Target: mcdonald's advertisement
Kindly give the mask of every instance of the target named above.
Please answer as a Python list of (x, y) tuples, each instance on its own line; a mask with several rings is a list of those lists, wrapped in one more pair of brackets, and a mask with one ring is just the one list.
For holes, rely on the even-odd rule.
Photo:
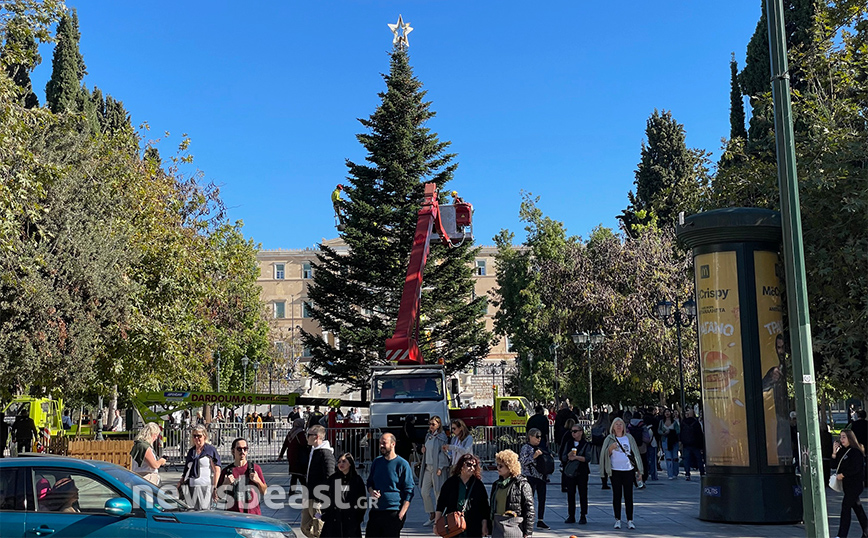
[(757, 306), (758, 336), (762, 377), (762, 392), (765, 441), (768, 465), (775, 466), (789, 464), (792, 460), (792, 447), (788, 414), (788, 403), (787, 380), (789, 370), (786, 359), (786, 349), (783, 331), (782, 285), (776, 268), (780, 263), (777, 252), (757, 251), (754, 253)]
[(697, 315), (700, 345), (700, 362), (704, 408), (704, 420), (706, 443), (706, 461), (709, 466), (749, 466), (743, 356), (738, 287), (738, 273), (736, 252), (728, 251), (696, 255), (695, 260), (697, 295)]

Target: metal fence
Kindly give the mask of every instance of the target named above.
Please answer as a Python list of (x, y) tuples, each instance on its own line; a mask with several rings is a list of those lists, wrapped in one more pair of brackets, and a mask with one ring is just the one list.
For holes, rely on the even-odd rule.
[[(291, 424), (280, 422), (274, 423), (264, 423), (260, 426), (252, 423), (211, 423), (206, 426), (210, 443), (217, 449), (222, 461), (227, 462), (232, 461), (231, 444), (234, 439), (245, 438), (250, 446), (248, 458), (255, 463), (277, 462), (285, 438), (291, 429)], [(336, 453), (350, 452), (359, 464), (369, 463), (377, 453), (376, 446), (381, 432), (378, 428), (360, 427), (327, 428), (326, 437)], [(187, 452), (192, 445), (191, 438), (192, 427), (171, 426), (164, 429), (161, 443), (156, 449), (158, 456), (166, 458), (169, 466), (182, 468)]]

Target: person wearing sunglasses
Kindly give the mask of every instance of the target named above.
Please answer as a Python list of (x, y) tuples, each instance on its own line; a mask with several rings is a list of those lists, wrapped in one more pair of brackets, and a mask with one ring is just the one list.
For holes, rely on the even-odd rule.
[(549, 450), (541, 445), (542, 435), (541, 431), (535, 428), (528, 430), (526, 442), (520, 447), (519, 460), (522, 470), (522, 474), (530, 484), (532, 489), (537, 494), (537, 528), (546, 529), (550, 528), (544, 521), (547, 482), (546, 465), (545, 458), (551, 459), (551, 466), (553, 470), (554, 464)]
[(535, 516), (532, 487), (521, 473), (521, 465), (515, 452), (509, 449), (496, 453), (495, 458), (499, 477), (492, 486), (490, 494), (490, 503), (492, 525), (491, 534), (493, 538), (526, 538), (533, 534), (533, 523)]
[(420, 492), (422, 496), (425, 510), (429, 515), (429, 519), (423, 526), (433, 525), (435, 520), (435, 505), (440, 494), (441, 488), (448, 476), (451, 465), (451, 460), (442, 448), (448, 444), (448, 439), (443, 429), (441, 420), (439, 416), (432, 416), (429, 421), (429, 427), (424, 444), (421, 449), (422, 455), (422, 460), (420, 472), (421, 482)]
[(198, 425), (193, 427), (191, 434), (191, 447), (186, 454), (185, 467), (177, 486), (186, 504), (197, 510), (210, 510), (212, 499), (216, 500), (217, 485), (219, 481), (221, 468), (220, 457), (215, 447), (209, 443), (207, 430), (204, 426)]
[(250, 447), (246, 438), (238, 438), (232, 441), (231, 449), (234, 461), (222, 470), (218, 487), (224, 495), (226, 505), (225, 509), (229, 511), (261, 515), (260, 499), (265, 492), (267, 487), (261, 467), (248, 460)]
[(466, 454), (461, 456), (451, 471), (451, 476), (444, 482), (437, 500), (435, 518), (435, 530), (437, 522), (443, 517), (453, 512), (463, 512), (466, 524), (466, 530), (459, 536), (478, 538), (488, 535), (490, 527), (490, 506), (486, 489), (482, 481), (480, 460), (472, 454)]
[(592, 459), (593, 445), (586, 441), (583, 428), (579, 425), (573, 425), (567, 433), (572, 437), (562, 443), (559, 456), (562, 464), (562, 489), (567, 492), (568, 510), (568, 517), (564, 522), (568, 524), (576, 523), (575, 515), (576, 509), (576, 491), (578, 490), (581, 508), (579, 524), (587, 524), (586, 516), (588, 512), (588, 485), (590, 470), (589, 463)]
[(443, 446), (442, 450), (451, 458), (451, 465), (454, 466), (463, 454), (473, 454), (473, 437), (463, 420), (454, 418), (451, 422), (451, 444)]

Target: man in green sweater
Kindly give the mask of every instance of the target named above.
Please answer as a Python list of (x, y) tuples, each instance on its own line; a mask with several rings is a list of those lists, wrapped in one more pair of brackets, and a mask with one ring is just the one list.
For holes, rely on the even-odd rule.
[(385, 433), (380, 438), (379, 445), (381, 456), (377, 457), (372, 464), (367, 482), (368, 491), (372, 500), (366, 532), (367, 538), (399, 538), (414, 491), (415, 483), (410, 463), (395, 453), (396, 437), (390, 433)]

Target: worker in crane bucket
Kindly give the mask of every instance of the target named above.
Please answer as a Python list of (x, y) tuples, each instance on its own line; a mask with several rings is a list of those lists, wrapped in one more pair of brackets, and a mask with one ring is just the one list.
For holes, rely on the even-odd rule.
[(332, 193), (331, 197), (335, 213), (335, 217), (337, 222), (337, 227), (338, 231), (343, 231), (345, 227), (344, 217), (340, 207), (343, 203), (341, 197), (341, 193), (343, 189), (343, 184), (338, 184)]

